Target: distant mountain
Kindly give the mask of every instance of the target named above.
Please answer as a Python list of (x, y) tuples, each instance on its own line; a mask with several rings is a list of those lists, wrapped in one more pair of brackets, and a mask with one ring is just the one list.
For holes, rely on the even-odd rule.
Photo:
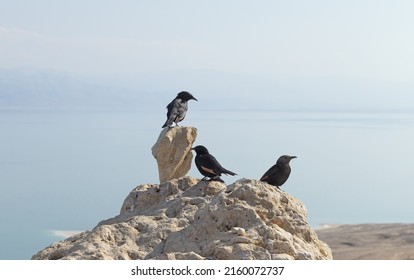
[(22, 69), (10, 70), (0, 69), (0, 108), (24, 107), (35, 108), (104, 108), (108, 109), (129, 108), (136, 110), (163, 110), (179, 91), (184, 90), (190, 91), (199, 101), (199, 108), (203, 110), (235, 110), (300, 111), (413, 111), (412, 84), (384, 84), (369, 80), (334, 77), (292, 77), (288, 78), (255, 76), (215, 70), (194, 70), (190, 69), (142, 72), (103, 78), (89, 78), (58, 71), (31, 69)]
[(187, 90), (193, 93), (203, 104), (203, 109), (212, 110), (224, 110), (244, 108), (251, 106), (252, 102), (245, 98), (247, 81), (241, 85), (239, 80), (246, 80), (234, 75), (219, 73), (212, 71), (191, 71), (153, 72), (134, 74), (128, 80), (96, 78), (91, 79), (59, 71), (23, 68), (11, 70), (0, 69), (0, 108), (71, 108), (85, 108), (89, 109), (94, 108), (100, 109), (133, 108), (137, 110), (153, 110), (150, 108), (157, 108), (164, 111), (166, 105), (182, 90)]
[(80, 78), (73, 75), (55, 71), (49, 71), (28, 69), (8, 70), (0, 70), (0, 107), (49, 107), (86, 108), (122, 107), (136, 103), (139, 98), (140, 93), (112, 85), (104, 82), (90, 81), (85, 78)]
[(90, 79), (63, 72), (50, 70), (30, 69), (25, 68), (10, 70), (0, 69), (0, 108), (89, 108), (133, 108), (137, 110), (151, 110), (151, 108), (158, 108), (163, 111), (165, 107), (181, 90), (187, 90), (193, 93), (202, 103), (203, 110), (236, 110), (242, 108), (256, 108), (262, 102), (256, 98), (255, 94), (248, 89), (254, 87), (254, 82), (230, 73), (223, 73), (215, 71), (198, 71), (194, 70), (149, 72), (136, 74), (123, 81), (115, 78), (113, 80), (100, 78)]

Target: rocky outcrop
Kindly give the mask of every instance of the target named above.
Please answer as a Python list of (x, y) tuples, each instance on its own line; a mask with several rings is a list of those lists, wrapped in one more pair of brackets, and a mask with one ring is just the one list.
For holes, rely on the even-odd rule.
[(307, 222), (307, 211), (301, 202), (287, 193), (263, 182), (247, 179), (241, 179), (230, 185), (214, 181), (202, 181), (189, 177), (184, 177), (159, 184), (147, 184), (141, 185), (132, 190), (125, 200), (118, 216), (101, 222), (92, 231), (84, 232), (60, 242), (55, 243), (34, 255), (32, 259), (239, 259), (243, 260), (254, 259), (268, 260), (273, 259), (332, 259), (330, 247), (318, 239), (317, 235)]
[(197, 129), (193, 127), (186, 127), (177, 126), (170, 128), (165, 128), (160, 134), (157, 141), (152, 148), (152, 154), (157, 161), (159, 174), (160, 183), (185, 176), (191, 167), (192, 157), (193, 156), (191, 151), (192, 145), (195, 141), (197, 136)]

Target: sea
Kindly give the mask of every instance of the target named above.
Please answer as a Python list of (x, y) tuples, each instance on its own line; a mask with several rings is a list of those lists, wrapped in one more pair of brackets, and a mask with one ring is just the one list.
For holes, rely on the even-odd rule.
[[(298, 156), (291, 162), (292, 174), (282, 189), (301, 200), (307, 208), (309, 223), (315, 228), (328, 224), (385, 223), (414, 223), (414, 190), (411, 185), (414, 180), (414, 112), (383, 111), (301, 111), (241, 110), (189, 110), (187, 117), (180, 125), (196, 127), (198, 132), (196, 143), (206, 146), (224, 167), (236, 172), (237, 176), (222, 176), (226, 183), (230, 184), (242, 178), (258, 179), (283, 154)], [(124, 199), (133, 188), (143, 183), (158, 183), (157, 164), (151, 153), (151, 148), (157, 139), (165, 119), (165, 112), (153, 112), (144, 108), (140, 110), (58, 109), (28, 109), (8, 108), (0, 110), (0, 233), (0, 259), (30, 259), (35, 253), (54, 242), (66, 238), (71, 232), (91, 230), (102, 220), (110, 218), (118, 214)], [(193, 165), (188, 175), (199, 178), (203, 177)]]

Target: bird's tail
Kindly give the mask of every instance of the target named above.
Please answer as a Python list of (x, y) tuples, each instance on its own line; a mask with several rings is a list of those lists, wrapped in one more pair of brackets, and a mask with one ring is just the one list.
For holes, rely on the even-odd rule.
[(237, 175), (237, 174), (231, 171), (224, 168), (223, 167), (223, 172), (222, 173), (233, 176)]
[(258, 180), (266, 182), (268, 177), (266, 174), (266, 176), (264, 175)]
[(174, 122), (174, 118), (175, 117), (171, 116), (169, 117), (168, 117), (166, 121), (162, 127), (163, 128), (167, 127), (168, 125), (168, 127), (172, 126), (172, 125)]
[(163, 126), (161, 127), (164, 128), (168, 126), (169, 128), (173, 123), (174, 122), (170, 121), (170, 119), (167, 119)]

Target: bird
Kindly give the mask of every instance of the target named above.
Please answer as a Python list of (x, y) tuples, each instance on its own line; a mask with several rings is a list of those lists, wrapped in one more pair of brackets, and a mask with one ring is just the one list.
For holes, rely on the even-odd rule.
[(260, 181), (267, 182), (267, 183), (277, 187), (279, 189), (287, 180), (288, 179), (291, 172), (291, 168), (289, 164), (292, 159), (297, 158), (296, 156), (295, 156), (284, 155), (280, 156), (275, 165), (274, 165), (267, 171), (264, 174), (260, 179)]
[(195, 163), (200, 173), (205, 176), (202, 180), (206, 180), (207, 176), (210, 180), (219, 181), (224, 183), (225, 182), (219, 177), (223, 174), (229, 175), (233, 176), (237, 174), (224, 168), (220, 164), (213, 155), (210, 154), (206, 147), (202, 146), (203, 145), (199, 145), (191, 149), (196, 152)]
[(193, 95), (186, 91), (182, 91), (177, 94), (177, 95), (167, 106), (167, 119), (162, 128), (166, 127), (170, 127), (175, 123), (178, 127), (178, 122), (182, 121), (185, 117), (186, 113), (188, 109), (188, 104), (186, 103), (190, 100), (193, 100), (198, 101)]

